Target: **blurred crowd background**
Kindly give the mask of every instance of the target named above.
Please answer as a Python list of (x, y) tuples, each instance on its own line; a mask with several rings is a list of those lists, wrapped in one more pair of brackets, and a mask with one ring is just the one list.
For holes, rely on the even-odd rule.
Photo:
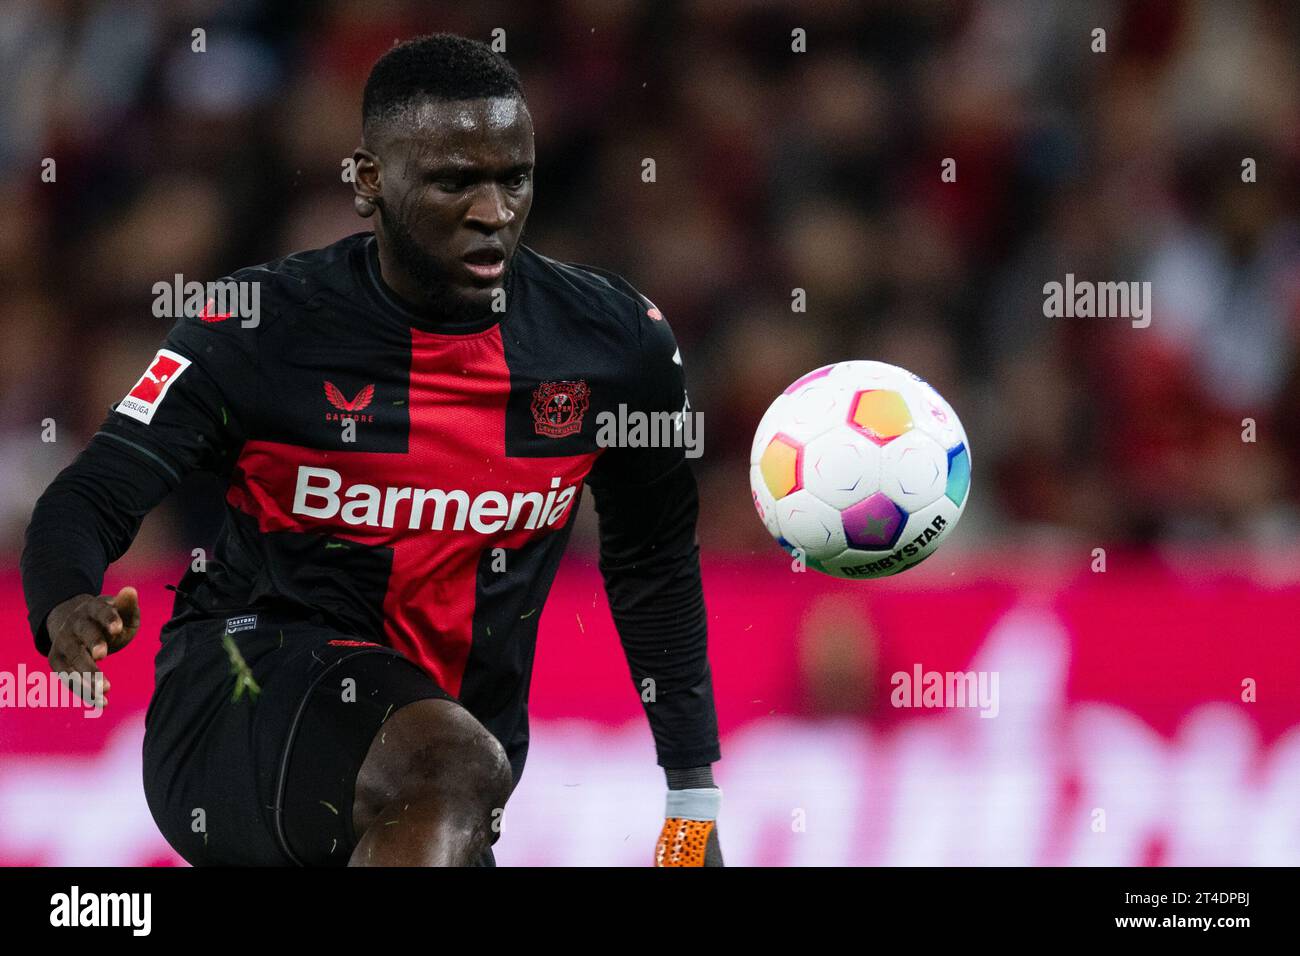
[[(751, 509), (746, 460), (754, 427), (774, 395), (811, 368), (852, 357), (896, 362), (932, 381), (960, 413), (973, 442), (974, 492), (957, 548), (1031, 540), (1152, 547), (1172, 542), (1277, 543), (1300, 528), (1300, 6), (1287, 2), (946, 2), (942, 0), (580, 0), (519, 2), (43, 0), (0, 3), (0, 194), (6, 214), (0, 234), (0, 560), (16, 560), (34, 499), (137, 378), (171, 323), (151, 316), (152, 284), (177, 274), (204, 280), (370, 227), (355, 216), (341, 164), (358, 143), (361, 89), (372, 62), (397, 39), (443, 30), (487, 40), (500, 27), (535, 116), (539, 162), (536, 203), (523, 241), (551, 257), (617, 270), (662, 308), (681, 342), (694, 406), (705, 413), (701, 542), (716, 551), (775, 550)], [(1069, 274), (1097, 281), (1151, 281), (1152, 324), (1135, 329), (1127, 319), (1047, 319), (1042, 285)], [(217, 487), (195, 479), (146, 524), (133, 558), (183, 554), (215, 532)], [(206, 29), (206, 53), (191, 52), (191, 30)], [(644, 157), (656, 159), (657, 182), (641, 182)], [(806, 30), (807, 53), (792, 52), (792, 29)], [(55, 419), (57, 442), (41, 442), (41, 421)], [(792, 289), (806, 290), (807, 312), (791, 311)], [(57, 161), (57, 182), (41, 182), (44, 158)], [(956, 182), (941, 181), (944, 159), (956, 159)], [(1258, 181), (1242, 182), (1244, 159), (1254, 159)], [(1244, 418), (1255, 420), (1256, 442), (1242, 442)], [(1106, 30), (1106, 53), (1093, 52), (1095, 28)]]

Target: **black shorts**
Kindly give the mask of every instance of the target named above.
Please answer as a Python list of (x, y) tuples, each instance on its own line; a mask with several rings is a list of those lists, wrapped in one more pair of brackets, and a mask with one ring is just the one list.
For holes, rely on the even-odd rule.
[[(393, 712), (409, 703), (426, 698), (455, 699), (399, 652), (314, 624), (250, 611), (217, 619), (193, 621), (166, 630), (167, 639), (158, 656), (155, 691), (147, 713), (143, 757), (145, 795), (153, 817), (169, 844), (192, 865), (346, 865), (358, 839), (352, 820), (356, 777), (378, 730)], [(228, 634), (259, 690), (238, 689), (232, 653), (222, 638)], [(490, 849), (481, 864), (492, 865)]]

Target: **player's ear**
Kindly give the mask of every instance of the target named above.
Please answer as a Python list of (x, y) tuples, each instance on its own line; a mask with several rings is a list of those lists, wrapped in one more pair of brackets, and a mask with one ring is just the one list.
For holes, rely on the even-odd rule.
[(367, 218), (373, 215), (377, 206), (376, 200), (381, 193), (379, 162), (374, 154), (362, 147), (358, 147), (353, 153), (354, 176), (353, 180), (354, 194), (354, 207), (359, 216)]

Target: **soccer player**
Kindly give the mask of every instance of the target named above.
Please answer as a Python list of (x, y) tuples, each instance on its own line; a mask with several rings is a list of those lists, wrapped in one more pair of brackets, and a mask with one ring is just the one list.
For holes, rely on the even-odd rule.
[(502, 809), (520, 778), (528, 747), (527, 697), (540, 615), (585, 485), (591, 486), (600, 528), (600, 564), (616, 625), (668, 782), (667, 813), (654, 859), (661, 865), (722, 865), (715, 825), (720, 799), (710, 768), (719, 755), (696, 536), (697, 490), (682, 447), (605, 447), (596, 440), (600, 412), (685, 413), (684, 374), (670, 328), (654, 305), (617, 275), (551, 260), (519, 242), (533, 197), (534, 131), (516, 71), (483, 43), (436, 34), (396, 45), (374, 65), (363, 95), (363, 145), (355, 151), (354, 208), (376, 226), (325, 247), (235, 272), (223, 282), (258, 284), (256, 322), (209, 306), (177, 322), (144, 373), (78, 458), (53, 481), (36, 505), (21, 564), (36, 645), (60, 673), (96, 675), (102, 658), (123, 648), (140, 626), (137, 592), (99, 596), (106, 567), (126, 552), (144, 516), (191, 472), (207, 469), (226, 480), (226, 520), (206, 568), (183, 575), (157, 658), (143, 751), (146, 798), (162, 834), (192, 864), (491, 865)]

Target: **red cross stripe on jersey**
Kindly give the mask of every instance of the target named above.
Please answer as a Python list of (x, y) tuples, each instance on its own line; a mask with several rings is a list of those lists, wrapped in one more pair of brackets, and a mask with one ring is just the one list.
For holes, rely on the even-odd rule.
[[(498, 327), (479, 335), (460, 336), (412, 331), (409, 406), (410, 429), (407, 453), (320, 450), (266, 441), (245, 442), (226, 497), (231, 505), (256, 519), (261, 532), (292, 531), (318, 533), (392, 550), (393, 561), (383, 608), (387, 641), (427, 671), (447, 691), (458, 696), (470, 650), (478, 563), (485, 550), (516, 547), (561, 528), (572, 518), (578, 486), (593, 465), (597, 453), (554, 457), (507, 457), (505, 451), (506, 408), (511, 384)], [(483, 505), (490, 498), (553, 492), (553, 477), (562, 488), (575, 488), (563, 513), (553, 507), (554, 524), (528, 527), (541, 510), (521, 507), (514, 525), (499, 512)], [(418, 528), (408, 526), (420, 489), (460, 490), (476, 505), (471, 514), (488, 515), (456, 531), (450, 517), (465, 513), (450, 506), (442, 513), (426, 498)], [(347, 501), (346, 491), (368, 485), (380, 499), (367, 512), (359, 502), (327, 516), (330, 501)], [(317, 469), (305, 493), (300, 468)], [(430, 526), (441, 515), (447, 518), (440, 530)]]

